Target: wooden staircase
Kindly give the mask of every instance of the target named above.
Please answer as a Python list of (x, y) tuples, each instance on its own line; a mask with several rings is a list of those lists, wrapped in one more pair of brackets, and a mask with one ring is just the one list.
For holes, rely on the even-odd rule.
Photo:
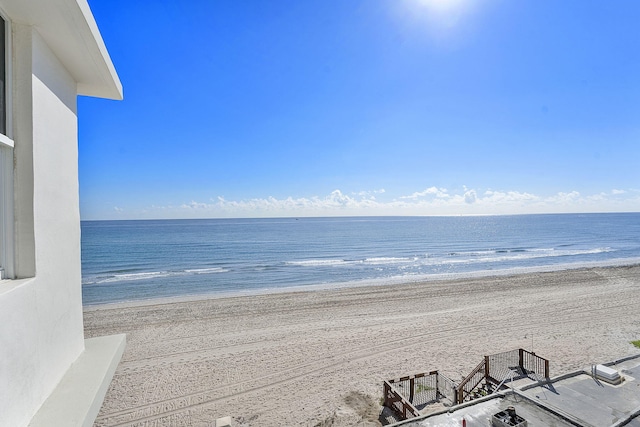
[[(455, 405), (490, 395), (506, 387), (506, 381), (511, 382), (526, 378), (536, 382), (549, 377), (549, 361), (523, 349), (518, 349), (510, 351), (487, 356), (461, 382), (457, 384), (435, 371), (428, 373), (414, 375), (394, 380), (384, 381), (384, 406), (394, 411), (402, 420), (416, 417), (425, 403), (423, 395), (421, 402), (420, 395), (426, 392), (420, 390), (430, 390), (429, 402), (434, 403), (446, 398), (447, 404)], [(418, 381), (425, 382), (428, 378), (430, 382), (428, 387), (416, 385)]]

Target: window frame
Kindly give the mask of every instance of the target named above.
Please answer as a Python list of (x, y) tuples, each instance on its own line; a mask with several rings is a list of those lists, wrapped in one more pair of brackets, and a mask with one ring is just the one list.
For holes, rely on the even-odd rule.
[(4, 90), (5, 94), (4, 107), (5, 133), (0, 133), (0, 280), (15, 278), (14, 263), (14, 231), (13, 227), (14, 211), (14, 188), (13, 184), (14, 174), (14, 149), (12, 112), (13, 108), (12, 95), (12, 40), (11, 21), (4, 11), (0, 8), (0, 17), (4, 22), (4, 58), (0, 58), (4, 65)]

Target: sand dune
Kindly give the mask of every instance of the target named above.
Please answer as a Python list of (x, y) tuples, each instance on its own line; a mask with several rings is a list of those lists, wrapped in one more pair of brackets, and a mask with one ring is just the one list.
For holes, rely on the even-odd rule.
[(483, 355), (524, 347), (550, 360), (552, 376), (639, 352), (628, 342), (640, 338), (640, 266), (590, 269), (376, 287), (223, 298), (183, 302), (91, 307), (85, 309), (86, 337), (117, 333), (127, 333), (127, 348), (97, 420), (97, 426), (210, 426), (219, 416), (233, 416), (235, 426), (376, 425), (371, 421), (382, 396), (381, 380), (437, 369), (457, 381), (477, 364)]

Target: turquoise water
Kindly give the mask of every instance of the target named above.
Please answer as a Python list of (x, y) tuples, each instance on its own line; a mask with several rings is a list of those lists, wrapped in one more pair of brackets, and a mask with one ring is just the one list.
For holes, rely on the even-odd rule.
[(83, 302), (93, 304), (193, 295), (246, 293), (305, 288), (315, 285), (323, 287), (407, 282), (434, 278), (573, 268), (582, 266), (627, 264), (640, 262), (640, 214), (581, 214), (462, 217), (388, 217), (180, 220), (134, 221), (82, 221), (82, 240)]

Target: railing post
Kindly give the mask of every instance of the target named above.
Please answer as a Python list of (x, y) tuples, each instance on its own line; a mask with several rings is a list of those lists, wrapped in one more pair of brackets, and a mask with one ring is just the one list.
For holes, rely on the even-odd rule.
[(387, 382), (385, 380), (383, 383), (384, 402), (384, 406), (389, 407), (390, 407), (389, 402), (389, 386)]
[(545, 378), (549, 378), (549, 360), (546, 360), (545, 358), (545, 363), (544, 372)]
[(413, 403), (414, 397), (414, 391), (415, 379), (411, 377), (409, 383), (410, 387), (409, 402), (412, 403)]
[(391, 390), (391, 386), (386, 381), (382, 384), (384, 384), (384, 406), (391, 408), (391, 404), (389, 401), (389, 393)]
[(521, 347), (519, 350), (519, 367), (523, 369), (524, 370), (524, 351)]
[(489, 356), (484, 356), (485, 360), (484, 373), (485, 378), (485, 382), (490, 375), (490, 371)]

